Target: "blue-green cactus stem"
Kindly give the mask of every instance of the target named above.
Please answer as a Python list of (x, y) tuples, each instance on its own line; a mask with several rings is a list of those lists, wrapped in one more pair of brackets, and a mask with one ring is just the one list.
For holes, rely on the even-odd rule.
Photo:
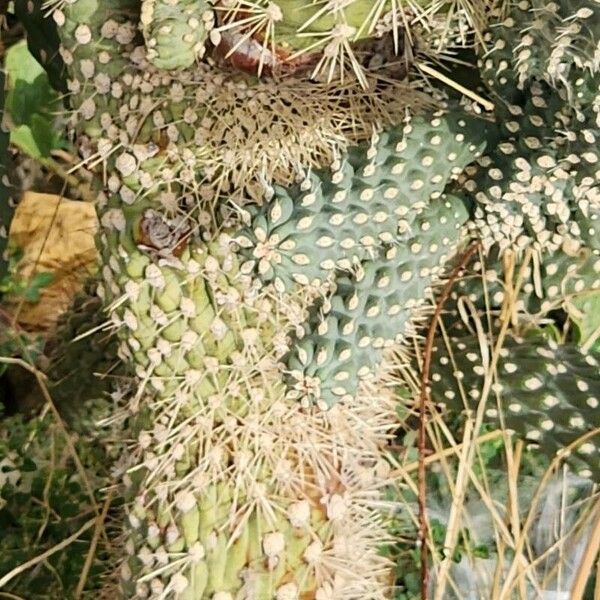
[(243, 230), (237, 240), (249, 261), (245, 268), (255, 268), (263, 282), (273, 282), (279, 291), (289, 290), (296, 283), (305, 284), (325, 281), (338, 268), (347, 269), (364, 260), (377, 260), (385, 254), (387, 245), (405, 239), (416, 217), (431, 201), (440, 198), (446, 185), (483, 151), (488, 124), (484, 121), (455, 111), (414, 117), (402, 128), (397, 128), (375, 135), (371, 144), (354, 148), (329, 171), (310, 173), (301, 184), (288, 189), (274, 188), (272, 199), (252, 216), (250, 225)]
[(288, 383), (291, 397), (314, 402), (326, 409), (342, 400), (351, 401), (356, 395), (360, 382), (375, 376), (385, 348), (401, 341), (418, 309), (427, 301), (432, 285), (443, 275), (443, 266), (453, 255), (463, 239), (461, 231), (468, 217), (468, 213), (462, 202), (453, 196), (435, 201), (416, 218), (409, 234), (396, 244), (389, 246), (385, 255), (377, 260), (365, 262), (357, 268), (354, 274), (340, 274), (336, 281), (336, 289), (332, 297), (313, 308), (302, 338), (293, 340), (291, 352), (284, 358), (289, 372)]

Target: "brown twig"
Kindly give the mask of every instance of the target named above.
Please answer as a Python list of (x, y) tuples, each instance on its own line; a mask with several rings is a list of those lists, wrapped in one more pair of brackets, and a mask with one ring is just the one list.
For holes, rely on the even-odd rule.
[(418, 451), (418, 499), (419, 521), (420, 558), (421, 576), (421, 599), (426, 600), (429, 576), (427, 547), (428, 525), (426, 511), (426, 429), (427, 422), (426, 411), (429, 396), (429, 375), (433, 348), (433, 344), (438, 322), (445, 303), (455, 282), (471, 258), (479, 248), (479, 243), (477, 242), (469, 246), (460, 259), (443, 288), (435, 308), (435, 311), (428, 330), (423, 353), (423, 363), (421, 372), (419, 410)]
[(97, 544), (101, 534), (104, 529), (104, 524), (106, 520), (108, 512), (114, 496), (115, 490), (110, 490), (105, 500), (101, 514), (97, 518), (96, 526), (94, 532), (86, 558), (84, 566), (82, 570), (74, 596), (76, 600), (80, 599), (82, 595), (96, 551)]

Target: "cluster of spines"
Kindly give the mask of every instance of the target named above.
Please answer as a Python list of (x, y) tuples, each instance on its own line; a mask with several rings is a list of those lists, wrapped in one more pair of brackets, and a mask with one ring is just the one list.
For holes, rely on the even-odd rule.
[[(597, 82), (590, 87), (596, 89), (593, 100), (577, 94), (572, 97), (550, 77), (538, 59), (549, 47), (548, 38), (553, 36), (542, 24), (546, 16), (560, 12), (566, 24), (581, 17), (590, 26), (593, 18), (587, 2), (551, 4), (522, 2), (511, 6), (508, 16), (491, 28), (485, 38), (489, 48), (480, 61), (482, 78), (493, 94), (500, 135), (495, 152), (482, 158), (477, 166), (473, 167), (464, 187), (476, 203), (474, 227), (487, 247), (496, 246), (501, 250), (512, 249), (520, 250), (531, 245), (543, 251), (554, 251), (566, 241), (600, 249), (600, 192), (597, 184), (599, 155), (597, 149), (600, 127), (597, 114), (600, 95)], [(577, 85), (598, 79), (597, 70), (585, 67), (576, 78)], [(579, 70), (574, 59), (572, 63), (564, 63), (560, 70), (566, 77)], [(546, 38), (545, 43), (536, 44), (531, 41), (538, 34)], [(585, 44), (595, 44), (592, 36)]]
[[(600, 38), (598, 34), (597, 24), (600, 17), (600, 9), (596, 0), (560, 0), (554, 3), (543, 0), (527, 0), (523, 2), (511, 2), (507, 14), (502, 15), (502, 20), (493, 25), (485, 41), (492, 44), (492, 58), (484, 58), (483, 63), (487, 81), (502, 96), (506, 90), (511, 100), (515, 100), (519, 90), (526, 90), (532, 80), (542, 80), (565, 95), (569, 102), (582, 104), (597, 103), (600, 80)], [(502, 3), (498, 3), (499, 13), (503, 12)]]
[[(520, 338), (508, 337), (500, 350), (492, 391), (487, 401), (485, 412), (486, 421), (513, 431), (551, 459), (561, 452), (577, 473), (583, 476), (597, 478), (600, 473), (600, 447), (597, 436), (586, 435), (594, 429), (600, 403), (600, 387), (597, 380), (600, 369), (599, 354), (593, 351), (585, 354), (574, 345), (558, 345), (539, 336)], [(482, 354), (480, 340), (473, 337), (451, 338), (449, 352), (443, 339), (439, 338), (434, 348), (431, 376), (432, 399), (453, 411), (476, 410), (481, 397), (484, 378), (489, 367), (489, 353)], [(563, 449), (573, 446), (568, 452)]]
[[(387, 567), (385, 560), (377, 556), (377, 536), (384, 534), (367, 499), (377, 480), (361, 472), (360, 460), (379, 462), (379, 446), (388, 437), (389, 403), (376, 406), (365, 401), (349, 411), (304, 412), (299, 405), (286, 403), (273, 343), (276, 328), (268, 293), (257, 291), (251, 279), (239, 272), (227, 235), (206, 246), (196, 244), (184, 251), (176, 265), (164, 264), (138, 250), (113, 255), (106, 273), (107, 295), (123, 290), (125, 295), (116, 298), (113, 322), (120, 329), (122, 359), (137, 365), (139, 402), (132, 400), (134, 464), (126, 477), (131, 497), (127, 558), (121, 570), (123, 592), (129, 597), (146, 597), (159, 594), (190, 598), (271, 597), (284, 600), (302, 593), (327, 594), (328, 590), (352, 598), (374, 597), (381, 592), (381, 576)], [(355, 560), (365, 560), (374, 570), (345, 582), (336, 578), (337, 567)], [(107, 227), (107, 247), (131, 247), (132, 230), (120, 231)], [(360, 432), (347, 429), (347, 419), (361, 418)], [(316, 436), (321, 439), (318, 452), (309, 450)]]

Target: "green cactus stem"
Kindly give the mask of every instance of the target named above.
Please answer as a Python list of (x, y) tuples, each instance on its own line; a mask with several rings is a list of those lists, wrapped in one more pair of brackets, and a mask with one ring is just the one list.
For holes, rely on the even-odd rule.
[(202, 58), (205, 50), (205, 43), (209, 32), (213, 25), (213, 15), (208, 0), (143, 0), (141, 6), (140, 24), (145, 40), (148, 60), (157, 67), (161, 69), (173, 69), (190, 67), (197, 59)]
[[(599, 375), (600, 369), (600, 355), (597, 351), (586, 354), (573, 345), (558, 345), (539, 336), (521, 338), (509, 337), (501, 349), (491, 396), (487, 402), (485, 415), (488, 422), (510, 429), (550, 458), (561, 452), (577, 474), (597, 479), (600, 474), (600, 447), (597, 436), (588, 437), (578, 445), (577, 440), (596, 427), (600, 394)], [(431, 388), (432, 398), (452, 411), (475, 410), (479, 401), (486, 369), (489, 365), (489, 352), (482, 353), (480, 341), (474, 337), (452, 338), (450, 345), (452, 352), (448, 352), (445, 342), (440, 338), (434, 349), (431, 376)], [(564, 448), (572, 444), (576, 446), (568, 453), (564, 453)]]
[(395, 128), (374, 136), (370, 144), (350, 149), (347, 160), (336, 161), (331, 171), (310, 173), (301, 184), (288, 189), (278, 187), (273, 190), (270, 202), (254, 212), (249, 225), (236, 240), (249, 260), (245, 268), (255, 268), (263, 282), (273, 282), (279, 292), (287, 291), (295, 284), (318, 284), (328, 279), (336, 269), (349, 269), (359, 262), (377, 258), (385, 254), (388, 245), (405, 238), (418, 214), (433, 200), (439, 198), (449, 181), (458, 177), (465, 167), (480, 155), (485, 145), (486, 122), (457, 111), (419, 116), (409, 119), (403, 128)]
[(336, 279), (336, 289), (332, 296), (314, 307), (300, 339), (293, 340), (290, 353), (284, 358), (289, 370), (290, 397), (300, 399), (304, 402), (312, 401), (325, 408), (341, 401), (349, 401), (356, 397), (360, 381), (375, 377), (382, 359), (383, 350), (402, 341), (411, 323), (411, 318), (428, 299), (432, 286), (441, 276), (445, 262), (453, 256), (462, 240), (461, 231), (469, 215), (460, 200), (450, 197), (432, 203), (415, 221), (411, 234), (397, 244), (391, 245), (385, 256), (357, 267), (355, 274), (341, 275)]

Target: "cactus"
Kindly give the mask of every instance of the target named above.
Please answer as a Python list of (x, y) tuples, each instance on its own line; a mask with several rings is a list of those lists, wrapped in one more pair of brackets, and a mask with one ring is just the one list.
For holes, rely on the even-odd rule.
[(205, 43), (208, 33), (212, 27), (213, 15), (207, 0), (181, 0), (174, 2), (167, 0), (143, 0), (141, 7), (140, 24), (145, 40), (147, 52), (147, 58), (157, 67), (161, 69), (172, 69), (190, 67), (197, 58), (202, 58), (205, 50)]
[(451, 197), (446, 200), (435, 202), (416, 219), (413, 229), (414, 233), (389, 249), (384, 258), (365, 263), (356, 269), (358, 273), (339, 276), (336, 281), (336, 289), (333, 296), (314, 306), (301, 336), (293, 342), (292, 349), (285, 360), (289, 370), (290, 397), (315, 402), (324, 409), (340, 401), (348, 401), (356, 397), (359, 381), (375, 377), (382, 359), (382, 350), (402, 341), (414, 315), (427, 300), (432, 286), (440, 277), (445, 263), (455, 252), (462, 239), (460, 232), (467, 218), (467, 213), (461, 201)]
[(355, 264), (384, 254), (387, 245), (396, 243), (410, 232), (415, 217), (427, 207), (429, 201), (439, 198), (449, 181), (456, 178), (468, 163), (480, 155), (485, 143), (486, 123), (456, 111), (419, 116), (408, 121), (403, 128), (395, 128), (374, 136), (371, 144), (350, 149), (348, 160), (335, 162), (331, 171), (312, 173), (300, 184), (290, 189), (275, 188), (269, 203), (254, 212), (249, 225), (236, 240), (248, 258), (247, 268), (255, 268), (264, 283), (272, 281), (279, 292), (289, 290), (293, 284), (323, 283), (337, 269), (349, 269)]
[(535, 1), (510, 4), (508, 15), (491, 27), (485, 38), (489, 50), (480, 59), (481, 76), (494, 95), (500, 132), (496, 151), (484, 157), (471, 170), (465, 186), (476, 206), (473, 226), (487, 247), (497, 246), (501, 250), (532, 246), (546, 252), (556, 251), (565, 241), (600, 249), (600, 206), (597, 182), (597, 145), (600, 134), (598, 111), (600, 75), (596, 35), (594, 24), (600, 14), (596, 3), (587, 1), (547, 3)]
[[(395, 0), (372, 2), (220, 2), (171, 0), (73, 0), (55, 3), (54, 18), (59, 27), (62, 58), (67, 67), (71, 121), (81, 154), (91, 170), (97, 169), (103, 282), (97, 287), (119, 339), (118, 357), (135, 381), (122, 416), (130, 451), (123, 480), (127, 501), (120, 590), (125, 597), (174, 597), (191, 600), (381, 598), (389, 591), (390, 564), (378, 551), (386, 537), (382, 491), (389, 482), (385, 451), (397, 425), (392, 391), (376, 384), (386, 348), (402, 340), (452, 255), (466, 240), (467, 203), (474, 199), (477, 234), (502, 250), (532, 243), (597, 248), (592, 108), (582, 103), (569, 109), (551, 80), (511, 81), (522, 102), (510, 104), (519, 132), (498, 106), (495, 125), (452, 107), (404, 119), (407, 107), (436, 104), (445, 95), (396, 97), (401, 85), (372, 75), (379, 88), (363, 91), (353, 82), (333, 86), (326, 83), (347, 57), (364, 87), (369, 69), (353, 58), (357, 43), (416, 20), (415, 37), (431, 23), (447, 24), (448, 38), (438, 40), (440, 51), (474, 23), (479, 3), (412, 3), (410, 14)], [(497, 211), (520, 231), (496, 234), (491, 225)], [(252, 75), (235, 72), (218, 60), (224, 56), (235, 66), (246, 60)], [(309, 66), (317, 81), (310, 82), (295, 67)], [(525, 431), (553, 449), (551, 438)], [(279, 79), (284, 62), (294, 73)], [(272, 79), (256, 80), (262, 70), (271, 71)], [(525, 204), (526, 221), (514, 221)], [(535, 145), (549, 137), (545, 151)], [(515, 388), (528, 382), (512, 377)], [(372, 136), (371, 144), (351, 145)], [(480, 156), (487, 141), (489, 157)]]
[[(578, 445), (577, 440), (594, 429), (600, 398), (598, 380), (600, 353), (593, 351), (586, 355), (573, 345), (558, 345), (539, 336), (531, 335), (524, 338), (508, 338), (501, 349), (492, 393), (486, 405), (486, 420), (511, 430), (551, 458), (573, 443), (575, 447), (566, 454), (567, 460), (578, 474), (597, 479), (600, 474), (600, 448), (597, 435), (587, 438)], [(439, 338), (432, 362), (431, 381), (432, 399), (454, 411), (476, 408), (481, 394), (483, 379), (489, 364), (489, 351), (483, 352), (480, 340), (473, 337), (451, 339), (449, 354), (443, 340)]]
[[(567, 306), (575, 299), (596, 294), (600, 288), (600, 258), (587, 247), (572, 255), (563, 249), (546, 256), (539, 257), (524, 270), (518, 297), (514, 298), (514, 310), (528, 319), (542, 317), (553, 311)], [(515, 280), (505, 281), (503, 277), (504, 266), (502, 262), (495, 252), (486, 257), (484, 263), (478, 261), (472, 265), (471, 270), (458, 282), (451, 294), (451, 301), (446, 304), (446, 313), (445, 322), (453, 331), (459, 331), (462, 326), (457, 304), (462, 299), (466, 299), (483, 314), (490, 311), (495, 315), (501, 310), (508, 294), (514, 294)], [(515, 272), (521, 272), (518, 263)]]
[(483, 75), (488, 84), (500, 97), (514, 103), (520, 92), (527, 89), (533, 80), (543, 81), (553, 88), (564, 93), (570, 104), (598, 103), (598, 87), (600, 83), (600, 60), (597, 25), (600, 15), (600, 9), (594, 0), (562, 0), (553, 4), (542, 0), (529, 0), (525, 2), (511, 2), (506, 14), (502, 14), (502, 20), (493, 25), (485, 38), (491, 49), (482, 59)]
[[(425, 1), (413, 2), (409, 9), (396, 0), (352, 0), (348, 2), (316, 2), (301, 0), (260, 0), (256, 2), (236, 0), (230, 2), (214, 2), (218, 25), (214, 37), (217, 55), (224, 57), (235, 67), (257, 74), (289, 75), (308, 70), (312, 78), (344, 81), (350, 72), (364, 88), (369, 86), (368, 65), (363, 64), (361, 48), (367, 42), (389, 35), (393, 38), (394, 54), (401, 54), (405, 37), (424, 53), (430, 41), (425, 34), (418, 42), (410, 38), (420, 33), (429, 33), (436, 28), (440, 34), (435, 41), (437, 55), (451, 41), (460, 43), (466, 24), (472, 28), (480, 28), (485, 18), (485, 3), (462, 3), (458, 7), (449, 2), (430, 3)], [(410, 22), (412, 33), (405, 31)]]
[[(193, 121), (187, 124), (180, 87), (165, 72), (149, 70), (144, 77), (131, 74), (129, 59), (147, 65), (134, 47), (128, 3), (102, 4), (79, 0), (62, 8), (63, 56), (69, 57), (74, 123), (83, 139), (83, 152), (92, 158), (97, 150), (106, 158), (107, 187), (100, 195), (104, 284), (99, 289), (121, 338), (119, 356), (136, 374), (137, 390), (130, 399), (127, 412), (132, 459), (125, 481), (129, 500), (124, 561), (121, 569), (122, 591), (126, 597), (156, 595), (186, 598), (295, 598), (301, 595), (316, 597), (375, 598), (383, 596), (390, 566), (378, 550), (386, 535), (381, 513), (380, 491), (388, 480), (383, 450), (396, 425), (391, 394), (378, 394), (377, 401), (367, 387), (356, 400), (323, 412), (317, 407), (304, 407), (286, 398), (277, 362), (287, 348), (284, 334), (301, 310), (301, 298), (291, 298), (289, 304), (271, 301), (270, 292), (248, 273), (241, 272), (231, 245), (235, 230), (217, 236), (206, 221), (201, 228), (194, 221), (194, 177), (202, 175), (194, 155), (203, 151), (195, 139)], [(129, 110), (168, 91), (174, 102), (161, 102), (167, 140), (148, 122), (118, 112), (112, 92), (98, 92), (101, 75), (118, 78)], [(93, 55), (106, 53), (92, 81), (78, 75)], [(113, 129), (119, 144), (102, 137)]]

